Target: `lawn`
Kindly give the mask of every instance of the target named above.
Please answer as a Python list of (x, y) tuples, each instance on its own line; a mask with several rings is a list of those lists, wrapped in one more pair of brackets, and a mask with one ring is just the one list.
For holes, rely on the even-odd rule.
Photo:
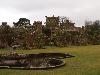
[[(52, 52), (56, 52), (67, 53), (71, 54), (75, 56), (74, 58), (69, 58), (63, 59), (66, 61), (66, 65), (62, 67), (56, 69), (42, 70), (19, 70), (13, 69), (15, 70), (11, 69), (0, 69), (0, 75), (100, 75), (100, 45), (95, 45), (93, 46), (76, 46), (61, 48), (53, 47), (45, 49), (41, 49), (29, 50), (18, 50), (15, 52), (20, 53), (25, 53), (23, 54), (32, 53), (38, 53), (43, 52), (41, 53), (47, 52), (45, 53)], [(0, 50), (0, 51), (1, 54), (6, 53), (11, 51), (8, 50)]]

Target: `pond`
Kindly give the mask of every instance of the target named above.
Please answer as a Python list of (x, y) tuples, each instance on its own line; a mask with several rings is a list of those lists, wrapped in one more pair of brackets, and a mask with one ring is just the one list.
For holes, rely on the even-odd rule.
[(69, 54), (61, 53), (46, 53), (32, 54), (19, 54), (13, 53), (15, 54), (4, 55), (0, 55), (0, 66), (1, 70), (2, 68), (6, 68), (10, 69), (8, 68), (13, 69), (48, 69), (60, 67), (65, 65), (65, 61), (62, 59), (68, 58), (75, 57)]

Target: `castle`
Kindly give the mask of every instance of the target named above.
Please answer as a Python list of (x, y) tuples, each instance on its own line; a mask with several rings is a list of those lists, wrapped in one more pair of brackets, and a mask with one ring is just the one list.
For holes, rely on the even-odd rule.
[[(20, 46), (25, 46), (27, 48), (31, 47), (40, 48), (43, 46), (58, 46), (62, 47), (60, 46), (76, 45), (81, 45), (86, 44), (87, 39), (86, 38), (84, 32), (85, 34), (85, 28), (83, 25), (81, 29), (81, 27), (77, 27), (76, 28), (75, 23), (71, 22), (69, 19), (60, 17), (60, 16), (55, 17), (54, 15), (50, 17), (46, 16), (45, 15), (46, 19), (45, 25), (42, 25), (42, 21), (34, 21), (33, 25), (30, 24), (30, 20), (25, 18), (20, 18), (18, 22), (15, 23), (14, 21), (13, 24), (14, 24), (12, 28), (14, 30), (14, 34), (16, 34), (16, 35), (12, 37), (15, 39), (12, 39), (12, 43), (10, 44), (16, 43), (22, 45)], [(2, 22), (2, 25), (0, 26), (6, 26), (7, 24), (7, 22)], [(9, 42), (6, 42), (4, 43), (3, 41), (5, 47), (7, 44), (8, 47), (8, 44), (7, 43)], [(2, 42), (0, 38), (0, 42), (2, 46)]]

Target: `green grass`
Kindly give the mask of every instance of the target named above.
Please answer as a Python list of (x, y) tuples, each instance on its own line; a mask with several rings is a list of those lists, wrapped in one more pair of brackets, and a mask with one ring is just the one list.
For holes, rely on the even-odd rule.
[[(71, 54), (75, 56), (74, 58), (68, 58), (64, 59), (66, 62), (66, 66), (59, 68), (55, 69), (43, 70), (21, 70), (5, 69), (0, 69), (0, 75), (100, 75), (100, 45), (96, 45), (92, 46), (78, 46), (74, 47), (76, 46), (71, 47), (61, 48), (52, 47), (52, 48), (43, 49), (27, 50), (20, 50), (20, 51), (18, 50), (15, 52), (20, 53), (25, 53), (23, 54), (32, 53), (38, 53), (43, 52), (41, 53), (47, 52), (45, 53), (52, 52), (58, 52), (67, 53)], [(9, 52), (10, 51), (4, 50), (0, 50), (0, 52), (1, 54)]]

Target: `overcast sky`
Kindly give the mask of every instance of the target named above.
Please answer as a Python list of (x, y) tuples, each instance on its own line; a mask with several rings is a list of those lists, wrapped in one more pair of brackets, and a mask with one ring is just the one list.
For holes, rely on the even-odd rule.
[(45, 20), (45, 16), (52, 16), (54, 14), (56, 16), (65, 16), (69, 17), (69, 19), (76, 23), (76, 26), (80, 26), (84, 25), (84, 21), (87, 20), (93, 20), (100, 19), (100, 0), (0, 0), (0, 22), (5, 21), (9, 22), (8, 23), (8, 24), (12, 24), (15, 20), (15, 22), (18, 21), (19, 18), (23, 17), (27, 18), (31, 20), (31, 24), (32, 22), (33, 24), (34, 20), (39, 20), (44, 22)]

